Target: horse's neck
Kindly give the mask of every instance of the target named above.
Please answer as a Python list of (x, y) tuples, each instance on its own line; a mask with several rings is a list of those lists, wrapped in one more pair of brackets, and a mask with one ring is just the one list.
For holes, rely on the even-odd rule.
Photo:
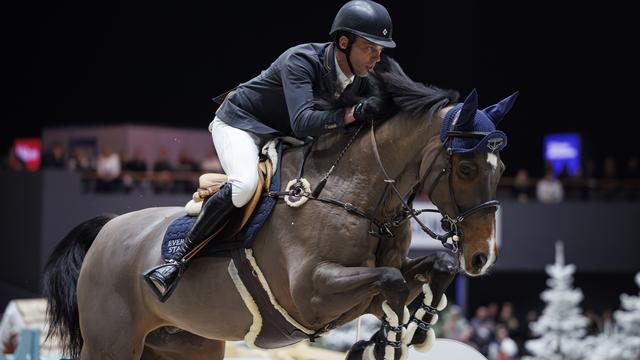
[[(369, 127), (365, 125), (358, 137), (331, 174), (320, 197), (350, 203), (383, 221), (389, 221), (391, 217), (397, 213), (401, 205), (400, 201), (389, 187), (385, 193), (385, 177), (375, 157)], [(386, 170), (401, 194), (405, 195), (419, 180), (420, 165), (424, 154), (436, 140), (441, 119), (428, 120), (425, 115), (420, 118), (416, 118), (401, 114), (377, 126), (375, 131), (379, 154)], [(320, 182), (353, 135), (344, 134), (320, 137), (306, 162), (303, 175), (311, 184), (312, 190)], [(393, 241), (380, 242), (382, 256), (376, 259), (377, 266), (390, 266), (399, 267), (407, 254), (411, 238), (411, 230), (408, 222), (402, 227), (394, 230), (396, 236)], [(287, 155), (287, 167), (282, 174), (290, 179), (299, 175), (299, 167), (302, 161), (302, 150), (298, 149)], [(359, 226), (368, 227), (368, 221), (363, 219)]]
[[(358, 138), (344, 156), (332, 174), (323, 196), (351, 203), (377, 216), (390, 216), (400, 205), (400, 200), (392, 194), (389, 188), (385, 194), (386, 183), (384, 174), (375, 157), (369, 126), (365, 126)], [(417, 118), (400, 114), (378, 126), (375, 131), (378, 152), (385, 169), (403, 196), (417, 182), (421, 156), (426, 144), (437, 132), (433, 131), (431, 122), (424, 116)], [(322, 137), (316, 146), (308, 165), (309, 173), (316, 172), (316, 176), (322, 176), (329, 168), (340, 152), (346, 145), (350, 136)], [(383, 192), (385, 197), (383, 206), (377, 207)]]

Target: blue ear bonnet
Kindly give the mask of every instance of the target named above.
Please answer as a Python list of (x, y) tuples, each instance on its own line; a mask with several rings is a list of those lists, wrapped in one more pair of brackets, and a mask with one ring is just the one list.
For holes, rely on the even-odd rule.
[(505, 133), (496, 129), (496, 126), (512, 106), (518, 94), (517, 92), (506, 98), (498, 103), (481, 110), (477, 108), (477, 91), (474, 89), (463, 103), (456, 105), (448, 111), (443, 120), (440, 133), (440, 139), (450, 154), (457, 154), (477, 152), (497, 152), (503, 149), (507, 144), (507, 137)]

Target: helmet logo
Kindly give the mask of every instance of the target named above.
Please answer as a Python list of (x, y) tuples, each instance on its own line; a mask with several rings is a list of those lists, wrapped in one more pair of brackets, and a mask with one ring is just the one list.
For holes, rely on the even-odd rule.
[(388, 32), (386, 28), (384, 29), (383, 29), (382, 33), (385, 37), (388, 33)]

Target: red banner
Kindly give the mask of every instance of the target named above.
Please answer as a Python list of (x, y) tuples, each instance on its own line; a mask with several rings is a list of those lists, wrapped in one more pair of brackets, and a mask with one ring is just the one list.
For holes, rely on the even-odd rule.
[(25, 168), (30, 171), (36, 171), (39, 169), (41, 162), (41, 147), (42, 147), (40, 138), (19, 138), (15, 140), (15, 153), (18, 158), (25, 164)]

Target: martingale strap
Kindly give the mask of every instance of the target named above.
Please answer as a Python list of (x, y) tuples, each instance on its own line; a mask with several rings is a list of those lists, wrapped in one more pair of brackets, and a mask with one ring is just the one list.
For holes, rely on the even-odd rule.
[(259, 312), (253, 317), (257, 316), (261, 318), (252, 337), (253, 345), (265, 349), (273, 349), (291, 345), (303, 340), (308, 340), (312, 341), (323, 333), (336, 327), (335, 323), (331, 322), (318, 330), (307, 329), (295, 321), (277, 301), (273, 295), (250, 251), (246, 249), (233, 249), (232, 254), (233, 265), (237, 271), (237, 275), (248, 293), (243, 296), (250, 296), (251, 300), (244, 300), (246, 306), (256, 306), (253, 310)]

